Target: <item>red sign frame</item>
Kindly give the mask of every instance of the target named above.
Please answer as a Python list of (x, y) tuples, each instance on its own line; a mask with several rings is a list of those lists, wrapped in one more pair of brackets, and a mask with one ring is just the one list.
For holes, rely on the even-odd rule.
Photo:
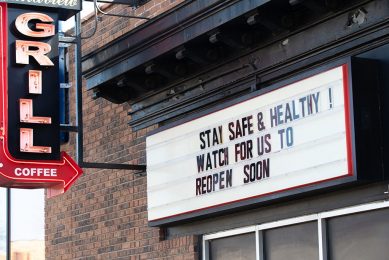
[(7, 51), (8, 46), (7, 35), (8, 31), (7, 24), (7, 3), (0, 3), (0, 186), (15, 188), (47, 188), (47, 196), (50, 197), (60, 194), (68, 190), (73, 182), (81, 175), (83, 171), (67, 153), (61, 152), (61, 160), (57, 161), (46, 160), (38, 161), (19, 160), (12, 157), (9, 152), (8, 147), (7, 133), (8, 129), (8, 94), (7, 71)]

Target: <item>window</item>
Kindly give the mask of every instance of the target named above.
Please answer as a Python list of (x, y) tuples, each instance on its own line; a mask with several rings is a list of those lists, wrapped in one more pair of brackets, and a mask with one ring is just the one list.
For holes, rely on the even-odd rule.
[[(310, 260), (323, 259), (341, 260), (362, 259), (377, 260), (386, 259), (389, 254), (389, 201), (371, 203), (317, 214), (289, 219), (212, 234), (204, 235), (203, 242), (203, 260), (244, 260), (248, 259), (265, 260), (279, 260), (283, 259), (294, 260)], [(256, 246), (252, 246), (254, 241)]]
[(328, 231), (330, 259), (335, 260), (348, 260), (361, 259), (378, 260), (387, 259), (389, 255), (389, 209), (384, 209), (382, 210), (372, 211), (361, 213), (332, 218), (327, 221), (327, 231)]
[(306, 223), (296, 224), (267, 230), (263, 231), (263, 242), (265, 257), (268, 260), (282, 260), (286, 259), (290, 260), (313, 259), (318, 259), (318, 233), (317, 224), (314, 222), (308, 222)]
[(210, 244), (211, 260), (222, 260), (226, 259), (243, 260), (250, 260), (255, 258), (256, 251), (255, 238), (255, 232), (246, 234), (238, 235), (230, 237), (216, 239), (211, 241)]

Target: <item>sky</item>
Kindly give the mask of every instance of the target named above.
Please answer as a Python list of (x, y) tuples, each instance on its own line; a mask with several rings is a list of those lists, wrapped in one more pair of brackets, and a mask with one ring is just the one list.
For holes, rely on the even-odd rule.
[[(94, 4), (93, 2), (87, 1), (83, 1), (83, 9), (81, 13), (81, 18), (85, 17), (86, 16), (92, 12), (94, 11), (94, 7), (93, 9)], [(63, 23), (63, 30), (66, 31), (73, 27), (74, 27), (74, 17), (71, 17), (71, 18), (64, 22)]]
[(44, 240), (44, 189), (27, 190), (29, 189), (12, 189), (11, 192), (11, 231), (12, 229), (11, 238), (12, 241), (21, 240)]
[[(11, 189), (11, 241), (40, 240), (44, 240), (44, 189), (38, 189), (32, 190), (24, 189)], [(0, 188), (0, 252), (5, 251), (6, 243), (5, 239), (6, 225), (6, 188)]]

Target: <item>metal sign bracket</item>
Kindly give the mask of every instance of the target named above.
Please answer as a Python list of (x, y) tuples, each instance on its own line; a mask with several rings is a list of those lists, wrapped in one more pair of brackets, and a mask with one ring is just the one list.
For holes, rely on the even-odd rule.
[(83, 149), (83, 139), (84, 135), (83, 130), (83, 111), (82, 88), (81, 61), (82, 56), (81, 51), (81, 20), (80, 13), (75, 14), (75, 29), (76, 37), (61, 37), (60, 42), (70, 43), (75, 45), (75, 79), (76, 77), (75, 85), (75, 89), (76, 93), (75, 97), (76, 107), (76, 126), (68, 125), (61, 125), (61, 131), (66, 132), (72, 132), (76, 133), (76, 156), (78, 165), (82, 168), (116, 169), (125, 170), (134, 170), (140, 172), (139, 176), (143, 176), (146, 169), (146, 165), (138, 164), (122, 164), (110, 163), (88, 162), (84, 162)]

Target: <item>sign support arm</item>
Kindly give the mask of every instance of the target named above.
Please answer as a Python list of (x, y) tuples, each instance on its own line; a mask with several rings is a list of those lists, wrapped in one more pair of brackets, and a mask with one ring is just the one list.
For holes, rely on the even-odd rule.
[(75, 86), (76, 90), (76, 107), (77, 137), (76, 144), (77, 148), (76, 153), (77, 163), (83, 168), (92, 168), (109, 169), (132, 170), (137, 170), (142, 172), (146, 172), (146, 165), (120, 164), (107, 163), (85, 162), (83, 155), (83, 113), (82, 86), (81, 63), (82, 56), (81, 51), (81, 21), (80, 12), (75, 15), (75, 30), (76, 36), (75, 43), (75, 62), (76, 66), (75, 70), (76, 82)]

